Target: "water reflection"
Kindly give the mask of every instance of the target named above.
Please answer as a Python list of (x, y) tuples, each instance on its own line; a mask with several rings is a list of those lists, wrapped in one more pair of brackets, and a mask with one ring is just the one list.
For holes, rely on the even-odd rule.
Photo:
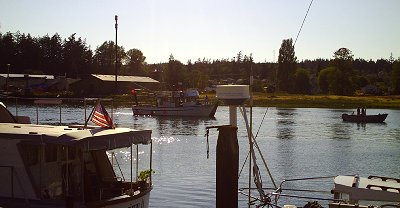
[(339, 123), (333, 123), (331, 126), (331, 139), (351, 139), (350, 132), (351, 124), (349, 123), (345, 123), (341, 121), (337, 122)]
[(290, 139), (294, 138), (295, 133), (294, 128), (295, 123), (296, 109), (287, 109), (277, 108), (277, 121), (276, 125), (277, 133), (277, 137), (280, 139)]
[(159, 131), (160, 135), (198, 135), (200, 129), (204, 130), (205, 122), (211, 119), (210, 118), (206, 118), (184, 117), (156, 117), (156, 122), (157, 130)]

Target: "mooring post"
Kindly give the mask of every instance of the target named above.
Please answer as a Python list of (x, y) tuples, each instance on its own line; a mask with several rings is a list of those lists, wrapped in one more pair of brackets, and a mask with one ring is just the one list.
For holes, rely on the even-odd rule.
[(249, 99), (249, 85), (218, 85), (216, 89), (216, 97), (230, 107), (229, 108), (230, 125), (218, 127), (219, 133), (217, 144), (216, 171), (216, 178), (217, 182), (216, 189), (216, 200), (217, 208), (238, 208), (238, 183), (239, 161), (239, 149), (237, 137), (237, 106), (244, 105), (245, 101)]
[(222, 126), (218, 128), (219, 134), (217, 143), (216, 158), (216, 200), (217, 208), (238, 208), (238, 182), (239, 160), (239, 150), (237, 136), (237, 126)]

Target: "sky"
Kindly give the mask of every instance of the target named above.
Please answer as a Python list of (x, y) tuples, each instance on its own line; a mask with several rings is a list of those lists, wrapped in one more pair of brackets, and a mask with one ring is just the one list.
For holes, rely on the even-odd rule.
[[(0, 30), (2, 34), (9, 32), (14, 33), (18, 31), (36, 37), (51, 36), (57, 33), (64, 39), (76, 32), (76, 37), (83, 38), (93, 51), (105, 41), (115, 41), (115, 23), (114, 16), (118, 14), (118, 45), (123, 46), (126, 51), (135, 48), (141, 50), (146, 58), (146, 63), (156, 63), (167, 62), (171, 54), (178, 60), (184, 63), (204, 58), (213, 60), (234, 57), (241, 51), (243, 55), (252, 55), (255, 62), (276, 62), (282, 40), (291, 38), (295, 40), (311, 0), (123, 0), (79, 0), (58, 1), (50, 0), (0, 0)], [(396, 59), (400, 57), (400, 0), (314, 0), (295, 46), (295, 53), (299, 61), (307, 59), (332, 58), (335, 51), (343, 47), (350, 49), (355, 58), (362, 58), (367, 60), (388, 59), (391, 55)]]

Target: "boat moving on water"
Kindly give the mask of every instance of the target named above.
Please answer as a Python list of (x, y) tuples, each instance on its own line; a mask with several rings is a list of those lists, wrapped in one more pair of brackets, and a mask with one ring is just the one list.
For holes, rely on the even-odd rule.
[[(0, 104), (0, 188), (0, 207), (7, 207), (115, 207), (148, 207), (150, 194), (152, 189), (151, 174), (152, 145), (151, 140), (151, 130), (135, 130), (128, 128), (104, 128), (96, 127), (84, 128), (80, 126), (60, 126), (17, 123), (15, 118), (4, 106)], [(132, 145), (150, 145), (149, 158), (150, 170), (145, 179), (138, 181), (132, 177), (132, 166), (130, 180), (123, 177), (117, 177), (110, 160), (114, 161), (113, 153), (110, 159), (106, 151), (122, 148), (130, 147), (132, 161)], [(138, 170), (138, 162), (135, 169)]]
[(342, 116), (343, 121), (349, 122), (364, 123), (380, 123), (384, 122), (384, 121), (388, 115), (388, 114), (367, 115), (356, 115), (343, 113)]
[(200, 103), (199, 99), (199, 92), (194, 89), (189, 89), (184, 92), (182, 91), (161, 91), (156, 94), (156, 99), (157, 103), (156, 106), (139, 106), (137, 105), (132, 107), (133, 113), (135, 115), (141, 115), (164, 116), (181, 116), (204, 117), (214, 117), (216, 111), (218, 106), (217, 103), (213, 104), (208, 104), (208, 99), (206, 96), (204, 103)]

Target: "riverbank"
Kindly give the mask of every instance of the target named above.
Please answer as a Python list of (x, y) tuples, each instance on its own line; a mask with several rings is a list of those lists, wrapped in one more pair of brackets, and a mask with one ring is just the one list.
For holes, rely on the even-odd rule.
[[(348, 96), (326, 95), (303, 95), (281, 94), (253, 93), (253, 106), (258, 107), (270, 107), (293, 108), (354, 108), (360, 107), (371, 108), (400, 109), (400, 95), (392, 96)], [(113, 106), (131, 106), (137, 103), (132, 95), (115, 95), (107, 98), (113, 98)], [(137, 96), (138, 105), (155, 105), (155, 98), (153, 94), (141, 93)], [(200, 94), (200, 101), (203, 102), (206, 95), (207, 95), (210, 103), (218, 102), (215, 93)], [(5, 99), (4, 101), (8, 101), (15, 102), (13, 98), (9, 99)], [(33, 98), (25, 101), (26, 102), (33, 102)], [(17, 102), (24, 103), (23, 98)], [(74, 103), (74, 98), (69, 102)], [(247, 101), (245, 105), (249, 105), (249, 101)], [(219, 105), (224, 105), (221, 101)], [(68, 103), (68, 98), (66, 102), (62, 103)]]
[(303, 107), (312, 108), (355, 108), (359, 107), (374, 108), (400, 109), (400, 96), (348, 96), (326, 95), (271, 95), (267, 95), (264, 93), (255, 93), (253, 98), (254, 102), (254, 106), (261, 106), (265, 107), (269, 106), (274, 107), (290, 107), (305, 108)]
[[(358, 107), (373, 108), (400, 109), (400, 95), (392, 96), (348, 96), (326, 95), (304, 95), (282, 94), (253, 93), (253, 106), (258, 107), (272, 107), (295, 108), (356, 108)], [(113, 97), (115, 105), (131, 105), (135, 103), (132, 95), (119, 95)], [(151, 103), (155, 104), (155, 98), (146, 94), (142, 95), (138, 94), (139, 105), (147, 103)], [(217, 100), (214, 93), (200, 94), (200, 100), (203, 101), (205, 96), (207, 95), (211, 103), (217, 102)], [(225, 105), (221, 101), (219, 105)], [(249, 101), (245, 104), (249, 105)]]

